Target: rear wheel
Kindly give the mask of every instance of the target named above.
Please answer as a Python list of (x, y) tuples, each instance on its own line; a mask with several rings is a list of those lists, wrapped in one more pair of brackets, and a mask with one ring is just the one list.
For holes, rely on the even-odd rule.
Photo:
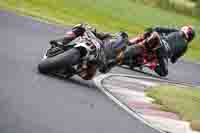
[(78, 49), (72, 48), (74, 49), (71, 49), (65, 52), (60, 54), (53, 57), (52, 57), (42, 60), (38, 66), (38, 68), (39, 72), (44, 73), (49, 73), (55, 70), (58, 70), (64, 67), (70, 67), (79, 63), (80, 57), (80, 51)]

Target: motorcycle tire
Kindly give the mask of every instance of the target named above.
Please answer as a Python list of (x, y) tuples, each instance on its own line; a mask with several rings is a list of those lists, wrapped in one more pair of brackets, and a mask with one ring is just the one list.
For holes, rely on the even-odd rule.
[(53, 57), (47, 58), (41, 61), (38, 66), (38, 69), (40, 73), (49, 73), (55, 70), (58, 70), (64, 67), (68, 66), (70, 67), (79, 63), (80, 59), (80, 51), (78, 49), (74, 48), (71, 49), (65, 52), (60, 54)]

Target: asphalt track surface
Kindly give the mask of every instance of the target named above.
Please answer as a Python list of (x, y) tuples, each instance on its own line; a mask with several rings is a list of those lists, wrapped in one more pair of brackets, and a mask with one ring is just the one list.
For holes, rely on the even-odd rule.
[[(76, 77), (69, 80), (64, 80), (59, 78), (46, 76), (38, 73), (37, 70), (37, 65), (40, 61), (41, 57), (48, 45), (48, 41), (59, 36), (62, 36), (65, 30), (61, 27), (43, 23), (33, 20), (29, 17), (24, 17), (2, 11), (0, 11), (0, 133), (108, 133), (156, 133), (158, 132), (146, 126), (136, 119), (130, 116), (123, 110), (111, 101), (102, 93), (97, 89), (92, 81), (84, 81)], [(184, 81), (196, 84), (200, 84), (198, 79), (200, 79), (200, 69), (198, 65), (183, 63), (181, 68), (177, 67), (178, 65), (173, 66), (169, 78), (179, 81)], [(112, 73), (136, 74), (141, 76), (141, 73), (135, 72), (122, 68), (114, 68)], [(192, 70), (184, 70), (188, 68)]]

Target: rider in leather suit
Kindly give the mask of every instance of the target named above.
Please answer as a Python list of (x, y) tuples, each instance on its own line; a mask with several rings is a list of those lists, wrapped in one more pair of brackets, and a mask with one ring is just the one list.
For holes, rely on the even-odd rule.
[[(158, 75), (163, 76), (167, 76), (168, 74), (168, 59), (170, 59), (171, 63), (175, 63), (182, 55), (184, 55), (187, 50), (188, 46), (189, 43), (193, 40), (195, 36), (195, 32), (192, 26), (184, 26), (180, 29), (168, 28), (161, 27), (149, 28), (143, 35), (136, 38), (136, 39), (128, 41), (130, 45), (132, 45), (125, 53), (125, 59), (128, 58), (132, 58), (138, 53), (142, 52), (142, 50), (146, 49), (150, 51), (155, 50), (157, 55), (158, 60), (158, 64), (154, 69), (154, 70)], [(133, 45), (139, 43), (141, 45)], [(161, 47), (156, 48), (156, 46), (160, 46)]]

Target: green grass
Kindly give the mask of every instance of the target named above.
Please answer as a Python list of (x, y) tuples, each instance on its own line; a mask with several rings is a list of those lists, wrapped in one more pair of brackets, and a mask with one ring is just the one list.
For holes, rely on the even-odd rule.
[(144, 3), (154, 7), (159, 7), (166, 10), (171, 10), (175, 12), (179, 12), (180, 14), (191, 15), (195, 16), (195, 15), (194, 11), (196, 7), (196, 3), (189, 0), (150, 0), (152, 1), (146, 0), (136, 0), (136, 1)]
[[(104, 31), (110, 31), (115, 32), (121, 30), (127, 31), (132, 36), (142, 32), (145, 28), (156, 25), (163, 26), (177, 26), (179, 27), (186, 24), (192, 24), (198, 28), (199, 21), (193, 18), (174, 13), (161, 10), (162, 9), (148, 7), (141, 4), (137, 2), (133, 2), (133, 0), (99, 0), (67, 0), (0, 0), (0, 7), (1, 7), (21, 12), (30, 15), (40, 17), (40, 18), (58, 22), (63, 24), (70, 25), (82, 22), (86, 22), (95, 26), (99, 29), (101, 29)], [(194, 60), (200, 60), (200, 45), (199, 46), (200, 37), (197, 37), (192, 43), (190, 48), (185, 57)], [(200, 33), (199, 29), (197, 33)]]
[[(192, 122), (196, 124), (196, 128), (194, 127), (192, 127), (196, 129), (200, 130), (200, 88), (194, 88), (175, 86), (158, 86), (160, 87), (156, 87), (147, 92), (147, 95), (155, 99), (155, 103), (161, 104), (162, 106), (162, 108), (161, 109), (166, 111), (173, 112), (174, 112), (180, 115), (180, 117), (184, 120)], [(198, 125), (197, 123), (198, 120)]]

